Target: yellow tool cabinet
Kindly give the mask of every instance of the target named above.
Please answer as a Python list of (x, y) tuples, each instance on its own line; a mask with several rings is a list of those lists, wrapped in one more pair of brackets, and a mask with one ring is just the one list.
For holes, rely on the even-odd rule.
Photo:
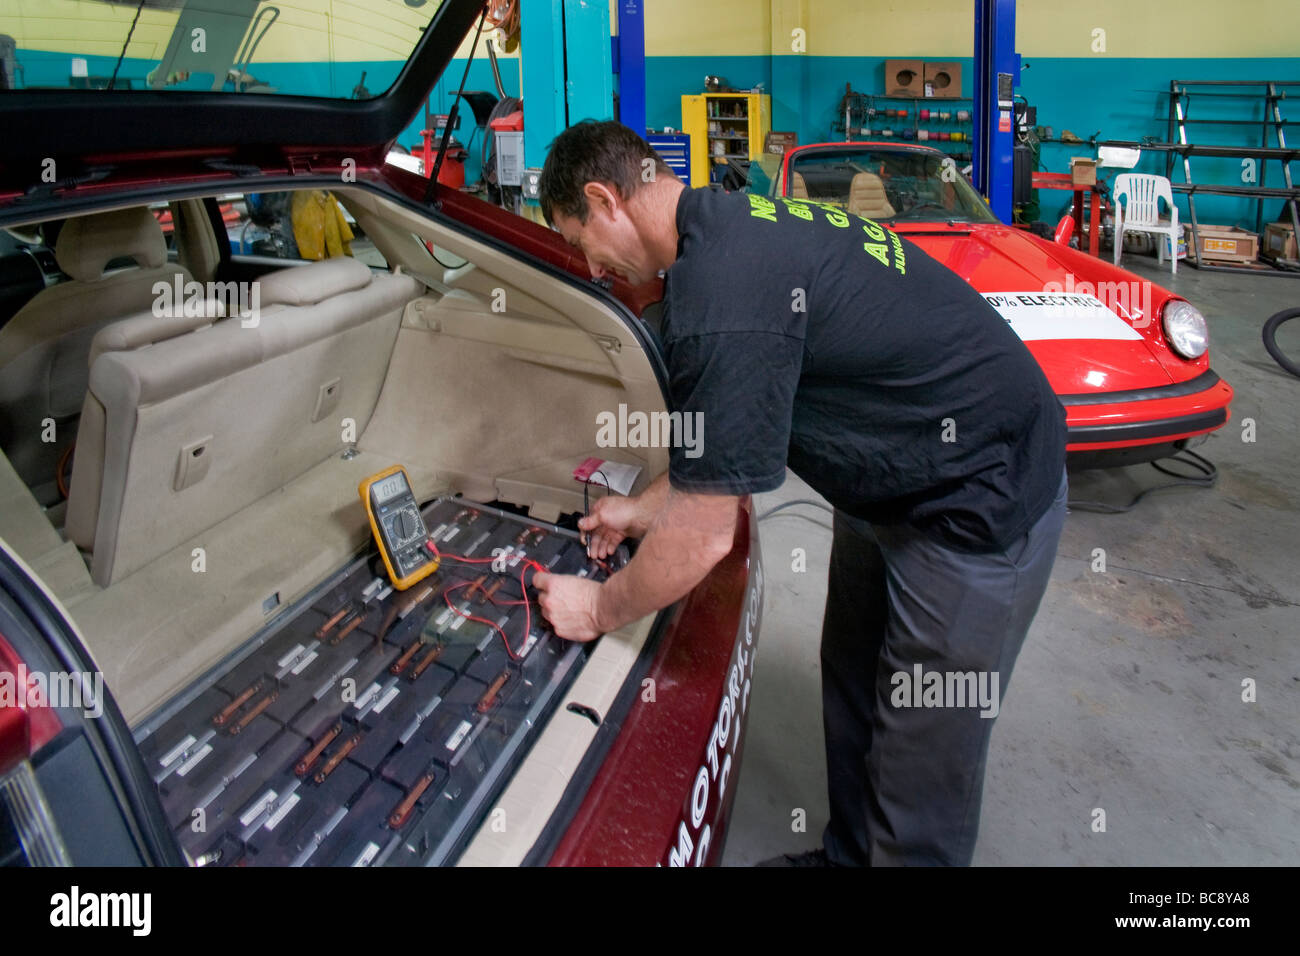
[(762, 152), (766, 135), (770, 130), (770, 95), (754, 93), (704, 93), (682, 95), (682, 131), (691, 137), (691, 183), (697, 186), (708, 185), (711, 163), (725, 163), (727, 158), (756, 159)]

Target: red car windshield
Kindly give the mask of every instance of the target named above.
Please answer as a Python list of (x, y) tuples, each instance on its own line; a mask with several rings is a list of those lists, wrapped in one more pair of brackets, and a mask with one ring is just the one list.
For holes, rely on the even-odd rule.
[(790, 183), (783, 184), (783, 195), (842, 205), (851, 213), (879, 221), (938, 221), (993, 222), (998, 221), (950, 158), (936, 152), (885, 148), (831, 148), (802, 150), (790, 158)]

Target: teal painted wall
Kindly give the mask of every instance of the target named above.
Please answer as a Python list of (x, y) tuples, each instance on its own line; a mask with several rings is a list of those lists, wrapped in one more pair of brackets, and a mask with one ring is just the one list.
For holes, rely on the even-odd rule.
[[(1104, 139), (1135, 140), (1166, 137), (1167, 97), (1160, 95), (1172, 79), (1300, 79), (1300, 58), (1214, 58), (1054, 57), (1025, 55), (1020, 90), (1039, 110), (1038, 124), (1072, 131), (1085, 139), (1096, 131)], [(646, 124), (657, 129), (681, 126), (680, 95), (703, 90), (703, 76), (715, 72), (739, 88), (758, 86), (772, 94), (773, 129), (795, 129), (802, 143), (831, 139), (836, 107), (847, 81), (860, 93), (883, 89), (883, 57), (815, 56), (648, 56), (646, 63)], [(398, 64), (391, 62), (349, 63), (333, 71), (321, 63), (258, 63), (254, 73), (273, 85), (310, 95), (346, 96), (365, 70), (367, 87), (377, 94), (397, 75)], [(67, 86), (69, 55), (19, 49), (24, 86)], [(1198, 215), (1205, 221), (1255, 228), (1255, 202), (1225, 197), (1198, 199)], [(1258, 145), (1260, 132), (1256, 127), (1194, 127), (1194, 140), (1232, 145)], [(1195, 181), (1239, 183), (1241, 161), (1195, 158), (1191, 166)], [(466, 60), (455, 59), (431, 93), (434, 112), (447, 112)], [(1206, 99), (1195, 107), (1198, 116), (1242, 116), (1263, 119), (1258, 105)], [(1045, 143), (1041, 162), (1048, 171), (1065, 172), (1071, 155), (1091, 155), (1090, 148)], [(489, 64), (476, 56), (466, 88), (494, 90)], [(132, 58), (125, 60), (119, 75), (141, 84), (155, 62)], [(502, 57), (500, 66), (507, 93), (519, 96), (519, 60)], [(424, 120), (421, 112), (397, 139), (402, 144), (415, 149)], [(481, 137), (474, 138), (466, 171), (469, 182), (478, 178)], [(115, 57), (87, 57), (91, 75), (111, 74)], [(1164, 157), (1147, 153), (1137, 171), (1165, 173)], [(1044, 218), (1054, 219), (1067, 197), (1042, 196)], [(1261, 167), (1265, 183), (1281, 184), (1281, 165), (1275, 162)], [(971, 58), (947, 57), (964, 63), (963, 92), (969, 96), (973, 79)], [(472, 116), (465, 112), (459, 138), (464, 144), (472, 130)], [(1275, 219), (1280, 201), (1264, 204), (1264, 220)], [(804, 90), (802, 100), (791, 101), (786, 90)], [(1300, 121), (1300, 105), (1290, 108), (1290, 119)], [(1300, 182), (1300, 163), (1292, 163), (1293, 176)], [(1299, 127), (1291, 129), (1293, 143), (1300, 141)], [(1180, 212), (1186, 217), (1186, 200), (1179, 198)], [(196, 79), (179, 88), (200, 86)], [(1182, 180), (1181, 166), (1171, 178)]]
[(767, 56), (733, 56), (683, 57), (646, 56), (646, 124), (659, 131), (666, 127), (681, 129), (681, 95), (703, 92), (705, 75), (720, 75), (736, 88), (751, 88), (761, 83), (768, 93), (772, 89), (771, 58)]
[[(1166, 138), (1167, 92), (1170, 80), (1265, 79), (1300, 81), (1300, 57), (1247, 59), (1202, 58), (1174, 59), (1025, 57), (1019, 90), (1038, 110), (1038, 125), (1053, 127), (1055, 136), (1067, 128), (1084, 139), (1098, 132), (1101, 139), (1133, 140)], [(703, 91), (703, 76), (715, 72), (742, 89), (761, 82), (772, 95), (773, 128), (797, 130), (800, 143), (843, 139), (830, 130), (846, 81), (858, 92), (873, 93), (884, 88), (884, 57), (780, 56), (747, 56), (692, 57), (656, 56), (647, 58), (647, 125), (657, 129), (681, 126), (680, 94)], [(1255, 229), (1255, 202), (1228, 197), (1204, 197), (1197, 200), (1198, 219)], [(1233, 145), (1259, 145), (1260, 127), (1194, 126), (1191, 141)], [(1192, 159), (1193, 182), (1241, 183), (1240, 160)], [(1262, 119), (1262, 107), (1246, 101), (1205, 99), (1195, 105), (1197, 116)], [(1071, 155), (1095, 155), (1091, 147), (1044, 143), (1041, 160), (1045, 171), (1067, 172)], [(1043, 218), (1054, 220), (1069, 202), (1063, 194), (1041, 194)], [(1164, 155), (1146, 152), (1135, 171), (1166, 174)], [(970, 58), (951, 57), (963, 65), (963, 94), (972, 95), (973, 63)], [(1275, 161), (1262, 168), (1266, 184), (1281, 185), (1281, 165)], [(793, 88), (807, 91), (802, 102), (787, 102), (781, 92)], [(1265, 201), (1264, 221), (1275, 219), (1281, 201)], [(1288, 118), (1300, 122), (1299, 93)], [(1290, 145), (1300, 141), (1300, 127), (1290, 129)], [(802, 71), (803, 83), (789, 82), (794, 70)], [(1186, 199), (1179, 196), (1180, 216), (1187, 216)], [(1292, 163), (1293, 178), (1300, 182), (1300, 163)], [(1176, 182), (1183, 180), (1180, 164), (1170, 178)], [(960, 103), (953, 107), (970, 109), (971, 103)], [(1102, 172), (1110, 179), (1116, 170)]]
[[(1148, 137), (1166, 141), (1170, 80), (1300, 80), (1300, 58), (1244, 59), (1201, 58), (1181, 60), (1024, 57), (1020, 91), (1039, 109), (1038, 124), (1052, 126), (1057, 136), (1064, 127), (1085, 139), (1099, 131), (1101, 139), (1136, 140)], [(1198, 220), (1255, 229), (1255, 202), (1235, 198), (1206, 196), (1196, 198)], [(1190, 116), (1263, 120), (1262, 102), (1207, 97), (1192, 102)], [(1225, 145), (1261, 145), (1261, 127), (1198, 125), (1188, 125), (1189, 141)], [(1191, 166), (1193, 182), (1241, 184), (1241, 160), (1192, 157)], [(1090, 148), (1057, 144), (1043, 144), (1042, 163), (1050, 171), (1066, 172), (1071, 155), (1095, 155)], [(1165, 155), (1146, 151), (1134, 171), (1166, 175)], [(1282, 185), (1282, 165), (1275, 160), (1261, 167), (1266, 184)], [(1276, 218), (1281, 200), (1265, 200), (1264, 222)], [(1299, 99), (1289, 107), (1283, 104), (1283, 118), (1300, 121)], [(1287, 130), (1289, 146), (1300, 140), (1299, 126)], [(1170, 176), (1172, 182), (1184, 181), (1181, 161)], [(1181, 217), (1187, 217), (1186, 198), (1177, 197)], [(1300, 163), (1291, 163), (1293, 177), (1300, 181)], [(1041, 193), (1045, 218), (1050, 209)], [(1116, 170), (1102, 171), (1110, 179)], [(1269, 145), (1277, 145), (1270, 132)]]

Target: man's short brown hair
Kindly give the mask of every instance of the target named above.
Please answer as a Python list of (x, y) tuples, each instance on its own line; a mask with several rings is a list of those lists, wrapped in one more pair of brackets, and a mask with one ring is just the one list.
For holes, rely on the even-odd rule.
[(550, 224), (556, 211), (585, 224), (589, 213), (588, 203), (583, 190), (588, 182), (600, 182), (612, 186), (621, 198), (628, 199), (645, 183), (660, 175), (676, 177), (657, 152), (633, 130), (615, 121), (585, 120), (565, 130), (552, 142), (539, 182), (539, 202), (546, 221)]

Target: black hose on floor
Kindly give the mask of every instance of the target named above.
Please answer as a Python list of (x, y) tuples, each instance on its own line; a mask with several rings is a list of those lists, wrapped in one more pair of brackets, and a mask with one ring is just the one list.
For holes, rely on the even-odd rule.
[(1190, 467), (1200, 474), (1188, 474), (1172, 470), (1157, 461), (1150, 462), (1153, 468), (1178, 480), (1149, 488), (1137, 494), (1127, 505), (1112, 505), (1107, 503), (1082, 500), (1068, 500), (1068, 509), (1103, 514), (1121, 514), (1131, 511), (1142, 499), (1155, 492), (1183, 486), (1200, 487), (1212, 487), (1217, 482), (1218, 474), (1217, 467), (1208, 459), (1189, 449), (1183, 449), (1179, 454), (1162, 460)]
[[(1103, 514), (1119, 514), (1129, 512), (1147, 496), (1156, 492), (1179, 487), (1214, 487), (1218, 477), (1217, 467), (1205, 457), (1189, 449), (1184, 449), (1176, 455), (1150, 463), (1153, 468), (1177, 480), (1143, 490), (1125, 505), (1114, 505), (1103, 502), (1070, 499), (1067, 503), (1068, 509)], [(761, 522), (781, 511), (799, 505), (808, 505), (833, 514), (833, 509), (824, 503), (809, 499), (797, 499), (774, 506), (758, 516), (757, 520)], [(1190, 474), (1173, 470), (1161, 464), (1162, 460), (1188, 467), (1200, 474)]]
[(1300, 308), (1295, 308), (1282, 311), (1274, 315), (1267, 320), (1262, 330), (1263, 343), (1269, 353), (1280, 366), (1291, 374), (1300, 377), (1300, 364), (1285, 354), (1277, 344), (1276, 339), (1277, 332), (1281, 325), (1293, 319), (1300, 318)]

